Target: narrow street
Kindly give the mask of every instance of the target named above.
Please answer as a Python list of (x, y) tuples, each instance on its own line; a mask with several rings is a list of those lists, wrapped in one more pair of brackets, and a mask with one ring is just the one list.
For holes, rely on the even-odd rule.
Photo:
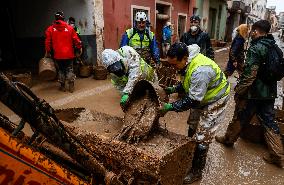
[[(201, 182), (194, 183), (195, 185), (199, 184), (204, 185), (227, 185), (248, 184), (255, 185), (259, 184), (274, 185), (284, 184), (284, 171), (272, 165), (266, 164), (262, 158), (267, 152), (264, 146), (247, 142), (242, 139), (239, 139), (233, 148), (226, 148), (214, 141), (210, 146), (210, 149), (205, 170)], [(68, 92), (62, 92), (58, 91), (58, 84), (55, 82), (43, 82), (36, 85), (31, 88), (35, 94), (49, 102), (51, 106), (57, 109), (62, 108), (83, 107), (87, 109), (104, 113), (115, 116), (123, 117), (123, 113), (119, 105), (119, 93), (114, 89), (109, 80), (98, 81), (91, 78), (77, 78), (75, 85), (75, 92), (72, 94)], [(165, 127), (169, 130), (181, 134), (186, 135), (187, 131), (187, 122), (188, 112), (178, 113), (171, 112), (162, 119), (159, 120), (162, 127)], [(232, 97), (226, 112), (226, 116), (217, 134), (222, 135), (225, 131), (234, 111), (234, 103)], [(228, 58), (228, 49), (222, 49), (216, 51), (216, 59), (218, 64), (224, 69)], [(14, 113), (9, 110), (2, 104), (0, 104), (0, 112), (9, 117), (11, 121), (18, 123), (19, 119)], [(232, 77), (229, 79), (232, 84), (232, 90), (235, 84), (236, 78)], [(25, 132), (29, 134), (33, 133), (29, 128), (25, 128)], [(282, 42), (279, 44), (284, 46)], [(174, 95), (171, 99), (175, 99)]]

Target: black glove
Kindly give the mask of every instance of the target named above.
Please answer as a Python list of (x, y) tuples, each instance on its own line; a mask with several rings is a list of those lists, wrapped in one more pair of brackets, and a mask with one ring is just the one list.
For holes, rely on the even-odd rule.
[(172, 103), (173, 109), (174, 111), (179, 112), (185, 111), (190, 109), (191, 108), (195, 108), (199, 106), (200, 104), (200, 102), (192, 99), (190, 97), (186, 96), (184, 97), (183, 98)]

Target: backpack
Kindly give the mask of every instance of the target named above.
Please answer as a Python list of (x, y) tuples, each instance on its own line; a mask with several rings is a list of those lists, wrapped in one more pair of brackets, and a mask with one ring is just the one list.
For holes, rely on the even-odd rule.
[(263, 64), (262, 68), (263, 72), (263, 76), (265, 76), (265, 80), (263, 81), (270, 81), (268, 82), (276, 81), (280, 81), (284, 76), (284, 64), (283, 53), (281, 49), (279, 48), (277, 44), (274, 44), (268, 47), (268, 53), (266, 62), (264, 63)]

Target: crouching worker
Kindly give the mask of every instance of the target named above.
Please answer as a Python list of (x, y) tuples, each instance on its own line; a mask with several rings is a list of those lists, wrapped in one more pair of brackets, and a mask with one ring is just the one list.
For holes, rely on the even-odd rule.
[[(205, 166), (207, 153), (211, 142), (217, 129), (217, 127), (222, 120), (224, 115), (223, 114), (228, 102), (230, 89), (230, 85), (222, 71), (214, 61), (200, 53), (200, 49), (198, 45), (195, 44), (187, 46), (183, 43), (175, 43), (170, 48), (167, 54), (169, 64), (173, 66), (184, 74), (184, 81), (173, 87), (168, 87), (165, 89), (168, 94), (185, 91), (185, 95), (183, 98), (172, 103), (167, 103), (160, 107), (160, 114), (163, 115), (169, 111), (182, 112), (191, 109), (191, 112), (188, 121), (189, 127), (188, 136), (191, 137), (193, 136), (197, 143), (191, 168), (188, 172), (186, 177), (184, 180), (184, 184), (190, 184), (193, 182), (202, 178), (202, 171)], [(195, 118), (196, 122), (191, 122), (193, 116), (199, 119)]]
[(153, 82), (157, 82), (157, 76), (155, 70), (143, 60), (140, 56), (132, 47), (128, 46), (124, 46), (119, 49), (115, 51), (111, 49), (105, 49), (102, 53), (102, 62), (103, 64), (111, 75), (111, 80), (114, 86), (120, 91), (121, 97), (120, 104), (123, 109), (129, 97), (129, 95), (133, 89), (135, 84), (140, 80), (147, 80)]

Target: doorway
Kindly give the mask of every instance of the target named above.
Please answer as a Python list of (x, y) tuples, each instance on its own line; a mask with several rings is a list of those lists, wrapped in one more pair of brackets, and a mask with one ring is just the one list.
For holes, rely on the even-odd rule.
[(210, 38), (214, 39), (215, 38), (215, 34), (216, 20), (217, 10), (215, 8), (211, 8), (209, 9), (209, 13), (208, 28), (208, 33), (210, 34)]
[(185, 34), (186, 30), (186, 15), (184, 14), (178, 14), (178, 31), (177, 29), (178, 33), (178, 37), (179, 41), (180, 39), (184, 32)]
[(162, 51), (162, 43), (161, 45), (162, 37), (162, 32), (164, 25), (165, 27), (166, 22), (171, 21), (171, 3), (169, 3), (160, 1), (156, 3), (156, 30), (155, 34), (160, 51)]

